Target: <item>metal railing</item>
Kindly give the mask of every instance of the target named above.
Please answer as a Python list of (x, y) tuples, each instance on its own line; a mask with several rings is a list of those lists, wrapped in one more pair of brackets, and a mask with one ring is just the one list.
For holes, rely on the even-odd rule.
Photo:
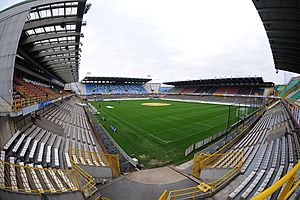
[(92, 195), (97, 189), (95, 186), (96, 184), (93, 177), (82, 169), (80, 166), (73, 161), (72, 157), (70, 157), (70, 162), (71, 160), (72, 167), (74, 170), (76, 174), (78, 187), (80, 191), (84, 193), (86, 197), (88, 197)]
[(202, 195), (208, 195), (209, 193), (213, 193), (217, 188), (232, 178), (235, 174), (239, 173), (240, 169), (242, 165), (240, 164), (239, 164), (221, 177), (215, 181), (209, 183), (205, 183), (203, 182), (197, 186), (186, 188), (175, 190), (173, 190), (168, 193), (166, 189), (159, 198), (159, 200), (170, 200), (189, 199), (196, 199), (194, 198), (199, 197)]
[[(12, 109), (14, 112), (18, 112), (18, 111), (22, 110), (22, 108), (32, 105), (42, 102), (50, 100), (58, 99), (60, 97), (54, 97), (48, 96), (50, 97), (43, 96), (41, 97), (35, 97), (23, 99), (14, 99), (12, 105)], [(70, 94), (62, 94), (61, 97), (63, 96), (67, 96)]]
[(18, 112), (18, 111), (22, 110), (22, 108), (38, 103), (42, 102), (47, 100), (47, 97), (32, 97), (34, 98), (22, 99), (14, 99), (13, 102), (12, 108), (14, 112)]
[(252, 200), (258, 200), (265, 199), (281, 189), (281, 187), (285, 187), (284, 188), (278, 198), (278, 200), (284, 200), (288, 199), (299, 186), (300, 184), (300, 178), (297, 173), (300, 167), (300, 161), (294, 168), (290, 170), (287, 174), (274, 184), (265, 190), (261, 193), (251, 199)]

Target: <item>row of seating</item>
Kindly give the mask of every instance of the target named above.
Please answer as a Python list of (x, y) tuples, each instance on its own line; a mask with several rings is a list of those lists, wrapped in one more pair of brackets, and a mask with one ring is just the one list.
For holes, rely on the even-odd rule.
[(261, 144), (267, 133), (267, 131), (268, 125), (271, 119), (271, 116), (269, 115), (265, 115), (267, 116), (262, 117), (260, 121), (257, 123), (256, 124), (242, 140), (234, 146), (234, 149), (238, 149), (242, 147), (252, 146), (257, 144)]
[(253, 181), (242, 194), (241, 197), (242, 199), (246, 199), (254, 189), (255, 188), (256, 188), (259, 182), (262, 178), (264, 175), (266, 171), (267, 170), (261, 170), (254, 179)]
[[(263, 142), (266, 136), (267, 132), (268, 126), (272, 118), (272, 117), (271, 113), (267, 112), (255, 126), (251, 129), (247, 135), (243, 138), (235, 145), (234, 144), (233, 148), (228, 152), (232, 154), (226, 154), (220, 158), (214, 163), (209, 166), (212, 168), (219, 168), (234, 167), (240, 159), (237, 155), (239, 155), (235, 153), (243, 151), (243, 158), (244, 164), (241, 170), (243, 174), (247, 169), (251, 163), (257, 152), (260, 146)], [(264, 157), (264, 153), (263, 153), (260, 158), (257, 162), (257, 168), (259, 167), (261, 162)], [(267, 147), (267, 145), (263, 145), (264, 147), (262, 150), (262, 152), (266, 151)], [(269, 155), (271, 154), (270, 152)]]
[(244, 159), (244, 163), (241, 169), (241, 173), (244, 173), (248, 168), (253, 160), (253, 159), (255, 156), (259, 148), (259, 145), (255, 145), (257, 146), (252, 147), (254, 146), (250, 147), (253, 148), (253, 152), (252, 150), (251, 154), (245, 156), (246, 159)]
[[(252, 154), (247, 158), (252, 161), (256, 155), (255, 164), (249, 174), (239, 186), (229, 195), (228, 199), (246, 199), (259, 193), (263, 191), (267, 186), (272, 184), (278, 181), (281, 177), (285, 168), (290, 168), (286, 170), (291, 169), (294, 164), (294, 143), (294, 139), (292, 131), (293, 129), (288, 123), (292, 123), (290, 118), (286, 110), (282, 104), (279, 104), (271, 109), (266, 111), (258, 123), (251, 130), (249, 134), (261, 129), (261, 126), (265, 128), (267, 134), (276, 127), (276, 123), (287, 123), (289, 127), (288, 132), (282, 135), (288, 134), (284, 136), (277, 135), (282, 138), (277, 138), (268, 142), (265, 137), (262, 141), (262, 145), (257, 146), (258, 151), (259, 155)], [(232, 149), (236, 150), (245, 144), (245, 140), (252, 138), (246, 136)], [(241, 170), (242, 174), (246, 172), (246, 166), (249, 168), (250, 162), (246, 160)], [(272, 198), (276, 198), (278, 194), (274, 194)]]
[(180, 93), (184, 94), (189, 93), (211, 94), (232, 94), (251, 95), (263, 95), (264, 93), (265, 88), (260, 88), (256, 86), (176, 86), (167, 92), (172, 93)]
[(24, 99), (42, 97), (46, 97), (49, 99), (55, 99), (66, 93), (65, 91), (61, 90), (62, 93), (58, 92), (60, 91), (55, 91), (55, 89), (44, 84), (32, 81), (28, 79), (23, 79), (16, 77), (13, 79), (15, 80), (14, 83), (15, 83), (13, 87), (14, 89), (14, 99), (19, 99), (26, 98)]
[(299, 162), (300, 156), (300, 147), (299, 136), (298, 138), (297, 133), (293, 132), (293, 141), (295, 145), (296, 154), (298, 159), (298, 163)]
[(148, 92), (144, 87), (142, 84), (88, 84), (90, 83), (86, 84), (86, 93), (87, 95), (98, 94), (148, 94)]
[(287, 95), (300, 83), (300, 79), (297, 77), (295, 78), (293, 78), (281, 92), (278, 96), (283, 97)]
[(106, 166), (105, 161), (104, 155), (99, 153), (100, 149), (96, 145), (96, 143), (91, 131), (91, 129), (89, 125), (83, 108), (77, 105), (76, 101), (70, 101), (62, 104), (58, 107), (53, 110), (52, 113), (59, 113), (64, 112), (66, 115), (64, 124), (65, 146), (63, 153), (65, 161), (66, 166), (70, 167), (71, 165), (69, 154), (69, 148), (73, 149), (72, 150), (72, 158), (75, 163), (79, 164), (101, 166)]
[[(105, 156), (97, 145), (88, 122), (83, 108), (76, 104), (79, 102), (74, 98), (55, 107), (43, 116), (47, 120), (52, 121), (62, 127), (64, 131), (60, 134), (52, 132), (35, 124), (30, 124), (15, 133), (5, 145), (3, 149), (0, 153), (0, 187), (28, 192), (63, 192), (77, 189), (70, 174), (66, 174), (66, 169), (71, 167), (70, 155), (77, 164), (91, 165), (96, 166), (107, 166), (108, 164)], [(13, 164), (6, 167), (5, 161)], [(68, 152), (71, 147), (73, 152)]]
[[(68, 190), (77, 190), (76, 186), (72, 179), (71, 174), (64, 170), (60, 169), (44, 168), (40, 165), (36, 165), (32, 163), (25, 163), (19, 160), (15, 157), (9, 156), (5, 154), (5, 151), (0, 151), (0, 187), (10, 189), (15, 191), (32, 192), (37, 192), (35, 191), (44, 192), (64, 192)], [(8, 163), (11, 163), (6, 165), (5, 161)]]

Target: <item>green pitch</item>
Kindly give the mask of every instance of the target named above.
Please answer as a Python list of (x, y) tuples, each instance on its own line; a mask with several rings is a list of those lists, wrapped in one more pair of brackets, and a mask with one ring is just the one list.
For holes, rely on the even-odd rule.
[[(92, 105), (101, 112), (97, 116), (98, 120), (106, 129), (120, 146), (125, 150), (127, 154), (137, 158), (143, 164), (147, 167), (162, 165), (181, 162), (185, 160), (184, 152), (187, 147), (196, 142), (220, 131), (227, 127), (229, 111), (229, 106), (208, 104), (193, 103), (159, 100), (130, 100), (132, 101), (106, 102), (92, 102)], [(155, 103), (157, 102), (171, 104), (167, 106), (160, 106), (156, 107), (141, 105), (144, 103)], [(112, 125), (118, 129), (117, 133), (114, 133), (109, 126)], [(231, 116), (233, 122), (237, 120), (235, 112)], [(103, 116), (106, 120), (102, 120)]]

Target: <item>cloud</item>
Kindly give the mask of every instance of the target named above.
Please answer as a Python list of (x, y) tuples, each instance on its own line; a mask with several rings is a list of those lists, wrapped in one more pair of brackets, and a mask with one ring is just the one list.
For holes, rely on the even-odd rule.
[(145, 77), (149, 74), (157, 81), (167, 81), (218, 77), (257, 76), (263, 76), (266, 81), (282, 82), (282, 75), (276, 75), (269, 43), (264, 28), (256, 10), (251, 1), (232, 0), (228, 1), (212, 0), (207, 2), (195, 0), (186, 1), (174, 0), (125, 0), (118, 0), (108, 1), (100, 0), (92, 3), (92, 8), (85, 18), (88, 22), (88, 26), (83, 29), (86, 36), (83, 41), (86, 46), (83, 50), (83, 54), (80, 73), (82, 79), (88, 71), (97, 76), (114, 76)]
[[(94, 76), (110, 76), (143, 77), (151, 75), (155, 82), (159, 82), (205, 78), (221, 77), (262, 76), (266, 81), (283, 82), (283, 78), (291, 75), (276, 74), (268, 39), (262, 23), (256, 9), (251, 1), (231, 0), (227, 1), (217, 0), (204, 1), (194, 0), (185, 1), (177, 0), (98, 0), (92, 2), (92, 8), (84, 17), (88, 25), (82, 28), (84, 34), (82, 52), (80, 72), (80, 80), (90, 71)], [(0, 7), (6, 7), (19, 1), (13, 0), (0, 1)]]

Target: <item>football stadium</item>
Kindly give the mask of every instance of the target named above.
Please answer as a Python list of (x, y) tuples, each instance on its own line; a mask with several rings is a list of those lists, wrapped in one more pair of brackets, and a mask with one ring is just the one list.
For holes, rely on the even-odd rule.
[[(51, 200), (73, 199), (104, 200), (126, 200), (235, 199), (251, 199), (255, 200), (268, 199), (300, 199), (300, 170), (300, 76), (294, 76), (285, 84), (276, 84), (260, 76), (212, 78), (202, 77), (200, 79), (164, 81), (158, 83), (149, 76), (143, 78), (119, 76), (101, 76), (101, 64), (95, 77), (88, 74), (83, 78), (79, 78), (82, 69), (81, 62), (88, 53), (82, 52), (84, 34), (81, 29), (88, 24), (84, 17), (93, 6), (86, 0), (25, 0), (0, 10), (0, 199)], [(300, 64), (300, 0), (283, 1), (253, 0), (253, 6), (262, 23), (269, 42), (275, 69), (300, 74)]]

